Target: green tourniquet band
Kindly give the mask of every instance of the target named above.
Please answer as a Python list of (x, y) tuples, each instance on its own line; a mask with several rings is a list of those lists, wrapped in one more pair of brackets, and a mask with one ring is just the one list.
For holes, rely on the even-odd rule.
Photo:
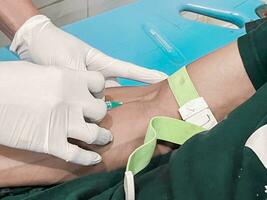
[(146, 167), (149, 163), (153, 155), (156, 146), (157, 140), (161, 140), (170, 142), (181, 145), (190, 138), (196, 134), (206, 130), (203, 128), (187, 122), (171, 118), (165, 117), (156, 117), (151, 119), (143, 145), (136, 149), (131, 155), (128, 160), (126, 171), (131, 171), (135, 175)]
[(189, 76), (185, 67), (184, 67), (172, 75), (168, 78), (169, 85), (176, 99), (176, 100), (180, 107), (181, 107), (186, 103), (190, 101), (199, 97), (198, 93), (195, 88)]
[[(151, 119), (143, 145), (136, 149), (130, 156), (128, 160), (126, 171), (131, 171), (135, 175), (143, 169), (148, 165), (153, 155), (158, 139), (161, 140), (170, 142), (181, 145), (187, 140), (193, 136), (198, 133), (206, 130), (206, 129), (184, 121), (166, 117), (155, 117)], [(171, 76), (168, 80), (170, 87), (179, 105), (181, 106), (190, 101), (199, 97), (197, 92), (187, 73), (186, 68), (183, 68)]]

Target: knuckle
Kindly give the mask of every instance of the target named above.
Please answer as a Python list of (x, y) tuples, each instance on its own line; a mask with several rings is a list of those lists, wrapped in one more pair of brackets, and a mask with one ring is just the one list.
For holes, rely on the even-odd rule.
[(105, 87), (105, 79), (103, 75), (99, 72), (90, 72), (93, 73), (88, 76), (91, 77), (89, 76), (94, 77), (90, 79), (93, 80), (92, 84), (94, 84), (95, 88), (94, 86), (94, 91), (91, 92), (98, 92), (102, 91)]
[(98, 121), (102, 120), (105, 116), (107, 112), (107, 107), (105, 102), (101, 100), (97, 100), (98, 105), (99, 104), (97, 112), (95, 114), (95, 120)]

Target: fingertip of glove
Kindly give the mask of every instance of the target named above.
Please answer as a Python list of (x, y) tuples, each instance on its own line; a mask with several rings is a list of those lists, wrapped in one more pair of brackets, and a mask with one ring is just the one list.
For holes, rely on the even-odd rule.
[(155, 73), (155, 77), (156, 76), (159, 78), (165, 79), (168, 78), (168, 75), (163, 72), (162, 72), (155, 70), (151, 70)]
[(105, 102), (101, 99), (96, 99), (97, 102), (98, 100), (98, 104), (99, 106), (97, 112), (98, 110), (98, 116), (96, 116), (95, 121), (95, 122), (99, 122), (106, 116), (107, 112), (107, 106)]
[(150, 83), (150, 84), (159, 82), (164, 80), (169, 77), (164, 73), (156, 70), (140, 68), (130, 68), (129, 73), (129, 77), (127, 78), (137, 80), (146, 83)]
[(100, 163), (102, 161), (102, 157), (98, 154), (96, 154), (93, 160), (94, 161), (91, 161), (90, 165), (94, 165)]
[(105, 133), (103, 137), (106, 139), (104, 140), (108, 142), (105, 143), (108, 143), (112, 141), (113, 141), (113, 136), (111, 132), (111, 131), (108, 130), (103, 128), (104, 129), (104, 133)]
[(103, 75), (99, 72), (93, 71), (87, 71), (88, 83), (88, 87), (91, 93), (99, 93), (103, 92), (103, 91), (105, 88), (105, 79)]
[(101, 99), (94, 99), (90, 101), (90, 103), (86, 105), (83, 109), (83, 113), (86, 118), (92, 122), (96, 123), (101, 121), (106, 116), (107, 112), (107, 106), (105, 102)]
[(80, 159), (81, 163), (80, 161), (78, 164), (80, 163), (81, 165), (88, 166), (95, 165), (101, 162), (102, 161), (102, 157), (98, 154), (94, 152), (90, 151), (86, 152), (88, 153), (87, 157), (83, 157), (81, 161)]
[(111, 142), (112, 140), (113, 142), (113, 137), (112, 133), (108, 130), (103, 128), (100, 128), (99, 134), (95, 142), (94, 143), (94, 144), (101, 145), (105, 145)]

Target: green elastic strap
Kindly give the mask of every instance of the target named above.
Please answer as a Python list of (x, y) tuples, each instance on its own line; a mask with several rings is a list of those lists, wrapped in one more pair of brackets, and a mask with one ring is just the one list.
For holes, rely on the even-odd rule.
[(180, 107), (181, 107), (188, 102), (199, 97), (199, 95), (194, 86), (189, 76), (185, 67), (184, 67), (172, 75), (168, 78), (168, 82), (173, 94), (174, 95), (176, 100)]
[[(137, 148), (130, 156), (127, 163), (126, 172), (130, 171), (134, 175), (135, 175), (145, 168), (149, 163), (154, 153), (158, 139), (161, 140), (170, 142), (181, 145), (190, 138), (196, 134), (206, 130), (205, 128), (189, 123), (184, 121), (166, 117), (153, 117), (150, 121), (145, 139), (144, 144)], [(183, 68), (168, 78), (169, 85), (179, 105), (182, 106), (186, 103), (190, 101), (199, 97), (199, 96), (191, 81), (189, 76), (185, 68)], [(128, 188), (132, 188), (132, 186), (134, 190), (134, 185), (132, 184), (129, 186), (126, 183), (125, 187), (126, 197)], [(133, 196), (131, 192), (130, 196)], [(132, 197), (128, 199), (133, 199)]]
[(131, 171), (135, 175), (143, 169), (148, 165), (154, 153), (155, 148), (158, 140), (168, 141), (173, 143), (182, 145), (186, 141), (193, 136), (198, 133), (206, 130), (206, 129), (190, 123), (184, 121), (166, 117), (153, 117), (150, 121), (145, 139), (144, 144), (136, 149), (130, 156), (128, 160), (126, 171)]

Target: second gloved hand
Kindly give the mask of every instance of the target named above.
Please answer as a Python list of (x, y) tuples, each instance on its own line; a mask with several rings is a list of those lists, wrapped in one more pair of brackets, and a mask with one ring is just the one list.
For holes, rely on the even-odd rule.
[[(93, 123), (100, 120), (106, 115), (106, 105), (102, 100), (94, 98), (94, 95), (99, 95), (102, 91), (104, 87), (104, 78), (99, 72), (86, 72), (82, 71), (78, 72), (64, 68), (52, 67), (45, 67), (26, 62), (21, 61), (17, 62), (0, 62), (0, 144), (10, 147), (26, 150), (50, 154), (65, 160), (79, 164), (86, 165), (90, 165), (95, 164), (101, 161), (101, 156), (94, 152), (84, 150), (75, 145), (68, 143), (67, 138), (74, 138), (90, 144), (104, 145), (110, 142), (112, 138), (110, 131), (99, 127)], [(86, 123), (84, 117), (88, 118), (92, 123)]]
[(14, 52), (18, 54), (23, 60), (31, 61), (38, 64), (68, 67), (75, 70), (80, 70), (99, 71), (107, 78), (115, 78), (119, 77), (131, 79), (147, 83), (155, 83), (165, 79), (167, 76), (163, 73), (155, 70), (151, 70), (140, 67), (130, 63), (118, 60), (106, 55), (98, 50), (92, 47), (75, 37), (65, 32), (58, 28), (46, 17), (42, 15), (38, 15), (31, 18), (17, 31), (10, 48)]

